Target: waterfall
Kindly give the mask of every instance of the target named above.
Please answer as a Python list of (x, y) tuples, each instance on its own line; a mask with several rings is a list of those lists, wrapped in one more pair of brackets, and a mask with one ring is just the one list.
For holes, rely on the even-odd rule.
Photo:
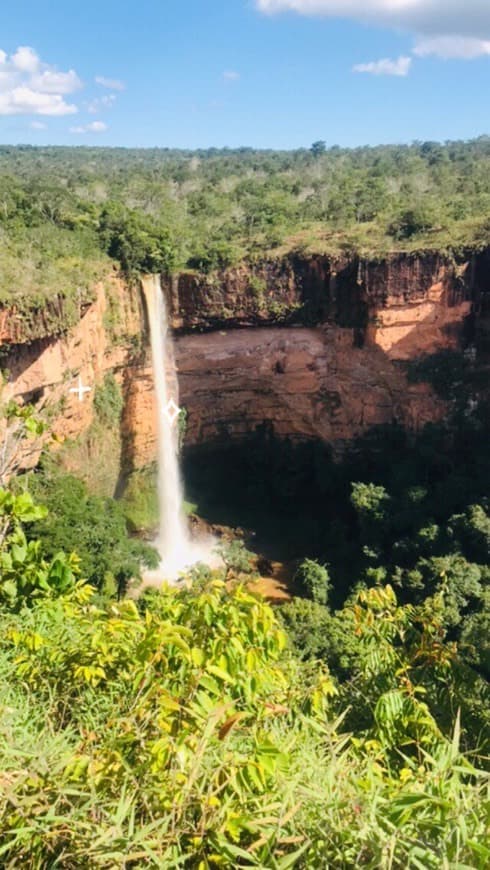
[(157, 543), (162, 560), (161, 570), (173, 575), (184, 567), (189, 556), (189, 542), (183, 510), (183, 495), (180, 473), (178, 451), (178, 424), (177, 419), (172, 423), (167, 409), (172, 398), (178, 407), (178, 397), (175, 386), (173, 390), (169, 390), (167, 384), (167, 367), (174, 374), (172, 380), (176, 383), (172, 341), (168, 326), (165, 300), (158, 274), (143, 278), (143, 287), (147, 304), (150, 331), (153, 371), (157, 408), (158, 462), (159, 533)]
[(210, 539), (202, 543), (191, 539), (183, 509), (183, 488), (180, 474), (178, 417), (172, 420), (169, 403), (174, 403), (178, 407), (178, 385), (171, 332), (169, 328), (164, 294), (158, 274), (142, 277), (142, 284), (148, 312), (154, 381), (157, 407), (158, 454), (157, 458), (158, 474), (159, 529), (156, 545), (162, 561), (157, 572), (148, 572), (145, 579), (175, 581), (184, 570), (199, 561), (213, 561), (209, 558), (215, 542)]

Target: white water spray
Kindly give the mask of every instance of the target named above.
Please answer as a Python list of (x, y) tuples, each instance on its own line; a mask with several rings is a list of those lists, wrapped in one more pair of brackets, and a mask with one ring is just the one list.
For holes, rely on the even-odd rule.
[(171, 333), (169, 329), (164, 295), (158, 274), (143, 277), (142, 282), (148, 312), (158, 421), (158, 487), (159, 509), (159, 532), (156, 544), (161, 557), (160, 568), (153, 572), (147, 572), (144, 579), (148, 582), (175, 581), (184, 570), (199, 561), (210, 563), (212, 550), (215, 543), (212, 539), (200, 542), (191, 539), (183, 509), (183, 489), (180, 474), (178, 420), (172, 421), (167, 409), (172, 400), (178, 407), (178, 386)]

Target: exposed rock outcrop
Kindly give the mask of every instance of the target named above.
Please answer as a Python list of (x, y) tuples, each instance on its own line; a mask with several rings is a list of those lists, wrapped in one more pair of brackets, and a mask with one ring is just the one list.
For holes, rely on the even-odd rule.
[[(29, 343), (19, 332), (19, 325), (14, 313), (9, 319), (4, 317), (1, 347), (3, 372), (6, 382), (2, 394), (4, 401), (13, 398), (22, 403), (32, 403), (49, 411), (50, 427), (61, 444), (68, 439), (76, 439), (88, 430), (94, 419), (94, 402), (95, 388), (102, 383), (107, 373), (112, 372), (124, 393), (136, 358), (135, 349), (141, 346), (145, 330), (143, 311), (139, 291), (128, 287), (122, 280), (112, 276), (94, 289), (94, 301), (85, 307), (77, 324), (62, 334), (38, 338)], [(79, 375), (84, 385), (90, 386), (91, 390), (81, 401), (71, 389), (77, 386)], [(101, 445), (93, 444), (93, 457), (87, 457), (95, 462)]]
[[(185, 274), (165, 283), (176, 339), (181, 404), (188, 410), (188, 444), (239, 439), (263, 424), (293, 439), (321, 438), (338, 447), (373, 425), (395, 421), (414, 429), (446, 415), (449, 406), (425, 383), (411, 384), (406, 376), (407, 363), (445, 349), (462, 350), (477, 343), (482, 355), (489, 353), (490, 252), (465, 256), (460, 262), (432, 253), (417, 255), (397, 254), (369, 264), (355, 257), (335, 262), (323, 256), (295, 256), (242, 266), (211, 277)], [(53, 425), (61, 436), (72, 438), (86, 430), (93, 418), (93, 392), (84, 403), (68, 392), (75, 374), (92, 386), (102, 381), (105, 373), (113, 370), (126, 398), (122, 424), (125, 467), (141, 467), (156, 458), (154, 393), (144, 310), (139, 292), (113, 277), (97, 288), (95, 301), (81, 310), (79, 323), (62, 335), (28, 341), (14, 313), (0, 312), (3, 365), (10, 370), (8, 394), (22, 399), (61, 405)]]
[(284, 324), (314, 325), (325, 322), (334, 323), (339, 327), (356, 329), (358, 342), (362, 342), (364, 334), (385, 308), (420, 305), (428, 301), (440, 301), (449, 309), (467, 302), (474, 302), (490, 288), (490, 271), (480, 265), (487, 255), (470, 253), (458, 260), (432, 252), (420, 254), (392, 254), (378, 261), (366, 261), (357, 257), (347, 257), (336, 260), (320, 255), (291, 255), (279, 260), (266, 260), (229, 269), (217, 275), (206, 276), (185, 272), (166, 283), (171, 306), (174, 329), (179, 333), (227, 328)]
[(181, 338), (176, 341), (181, 403), (189, 410), (188, 440), (190, 444), (242, 438), (264, 423), (272, 428), (278, 436), (294, 439), (318, 438), (337, 446), (373, 426), (396, 421), (410, 428), (417, 428), (427, 421), (442, 418), (446, 409), (445, 403), (434, 398), (427, 384), (408, 385), (402, 370), (393, 365), (389, 357), (377, 346), (355, 347), (351, 331), (328, 326), (315, 328), (297, 327), (255, 329)]
[[(181, 403), (188, 411), (187, 444), (239, 439), (266, 423), (281, 437), (325, 439), (337, 447), (374, 425), (396, 422), (413, 429), (444, 417), (449, 407), (426, 383), (410, 383), (406, 375), (406, 363), (445, 349), (462, 350), (475, 339), (475, 318), (490, 280), (490, 269), (478, 271), (478, 258), (470, 257), (459, 265), (446, 258), (431, 254), (420, 256), (397, 255), (376, 263), (365, 263), (356, 259), (334, 264), (325, 257), (294, 257), (227, 271), (217, 279), (185, 274), (166, 285), (175, 327)], [(129, 401), (130, 417), (151, 421), (153, 395), (149, 369), (139, 371), (132, 382)], [(135, 456), (154, 455), (155, 447), (150, 430), (135, 432)]]

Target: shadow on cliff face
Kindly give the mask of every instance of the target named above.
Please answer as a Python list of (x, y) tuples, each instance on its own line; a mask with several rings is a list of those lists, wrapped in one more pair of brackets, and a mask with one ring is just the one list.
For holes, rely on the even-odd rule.
[(198, 505), (198, 513), (210, 523), (243, 528), (246, 532), (247, 542), (251, 549), (277, 561), (285, 561), (320, 552), (323, 535), (323, 507), (335, 469), (327, 447), (319, 441), (293, 445), (289, 440), (278, 440), (268, 429), (262, 428), (239, 444), (231, 444), (227, 447), (210, 445), (186, 450), (183, 459), (186, 496)]
[[(465, 508), (469, 497), (476, 503), (486, 496), (490, 479), (490, 461), (486, 444), (490, 427), (490, 410), (490, 405), (469, 418), (463, 413), (450, 427), (430, 424), (416, 437), (397, 425), (376, 427), (352, 443), (341, 461), (334, 462), (326, 446), (317, 440), (295, 445), (287, 440), (278, 440), (269, 429), (261, 429), (239, 445), (186, 449), (183, 465), (187, 496), (196, 502), (198, 514), (210, 523), (243, 528), (246, 532), (246, 542), (250, 549), (272, 560), (284, 562), (313, 557), (329, 564), (334, 587), (332, 605), (338, 606), (369, 565), (369, 557), (363, 544), (362, 523), (351, 502), (352, 483), (371, 483), (385, 488), (399, 509), (396, 519), (401, 525), (396, 535), (410, 537), (423, 522), (444, 524), (450, 516)], [(424, 492), (423, 502), (413, 511), (409, 510), (410, 492)]]
[[(188, 438), (194, 445), (219, 439), (225, 448), (230, 438), (240, 443), (264, 421), (270, 421), (280, 436), (301, 439), (322, 439), (341, 449), (345, 441), (358, 437), (373, 426), (395, 422), (417, 431), (426, 423), (443, 419), (452, 410), (446, 397), (433, 388), (430, 357), (464, 359), (464, 353), (475, 353), (479, 365), (480, 329), (471, 288), (466, 282), (439, 275), (437, 261), (417, 270), (417, 260), (395, 283), (389, 273), (371, 276), (373, 288), (357, 263), (326, 277), (325, 269), (294, 271), (310, 305), (311, 320), (318, 328), (302, 325), (219, 331), (198, 335), (180, 335), (176, 341), (176, 355), (179, 372), (180, 399), (188, 413)], [(447, 374), (459, 382), (458, 364)]]

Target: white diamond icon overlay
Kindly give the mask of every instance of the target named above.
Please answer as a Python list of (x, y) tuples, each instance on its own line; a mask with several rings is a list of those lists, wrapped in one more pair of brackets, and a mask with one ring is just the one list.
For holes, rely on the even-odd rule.
[(171, 425), (173, 425), (179, 415), (181, 410), (175, 402), (173, 398), (172, 398), (164, 409), (164, 412)]

